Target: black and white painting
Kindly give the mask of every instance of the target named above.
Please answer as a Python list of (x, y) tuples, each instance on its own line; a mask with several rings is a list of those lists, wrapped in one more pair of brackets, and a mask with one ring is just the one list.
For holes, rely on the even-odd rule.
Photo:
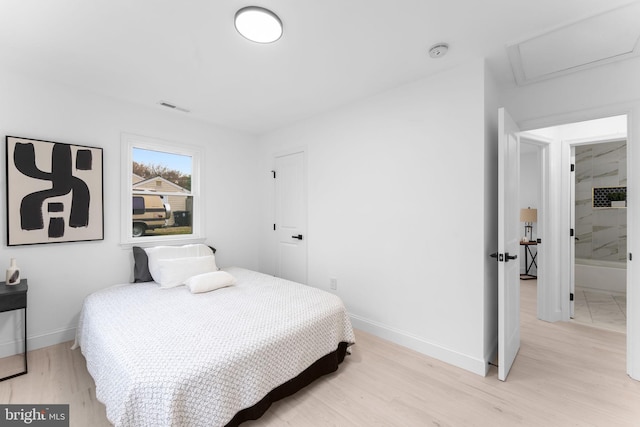
[(6, 136), (7, 204), (7, 242), (8, 246), (47, 243), (98, 240), (103, 239), (103, 182), (102, 149), (84, 146)]

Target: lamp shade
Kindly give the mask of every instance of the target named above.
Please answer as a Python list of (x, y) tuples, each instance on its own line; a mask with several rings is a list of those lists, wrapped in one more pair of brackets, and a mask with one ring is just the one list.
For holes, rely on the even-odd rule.
[(521, 209), (520, 214), (520, 221), (523, 222), (528, 223), (532, 223), (537, 222), (537, 209), (528, 208), (526, 209)]

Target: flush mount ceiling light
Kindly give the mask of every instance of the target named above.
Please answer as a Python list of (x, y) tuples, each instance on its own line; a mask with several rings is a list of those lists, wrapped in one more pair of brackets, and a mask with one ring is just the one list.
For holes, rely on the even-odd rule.
[(261, 7), (254, 6), (250, 6), (239, 9), (235, 16), (235, 26), (237, 30), (241, 35), (249, 40), (259, 43), (271, 43), (277, 41), (282, 36), (283, 30), (282, 22), (276, 14), (269, 10)]
[(431, 58), (439, 58), (445, 55), (448, 51), (448, 44), (444, 43), (438, 43), (434, 45), (429, 49), (429, 54)]

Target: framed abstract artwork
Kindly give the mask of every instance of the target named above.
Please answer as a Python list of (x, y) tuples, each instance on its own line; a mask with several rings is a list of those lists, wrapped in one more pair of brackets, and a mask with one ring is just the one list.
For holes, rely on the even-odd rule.
[(101, 148), (6, 136), (6, 175), (7, 243), (10, 246), (49, 243), (100, 240), (104, 238), (103, 183), (103, 157)]

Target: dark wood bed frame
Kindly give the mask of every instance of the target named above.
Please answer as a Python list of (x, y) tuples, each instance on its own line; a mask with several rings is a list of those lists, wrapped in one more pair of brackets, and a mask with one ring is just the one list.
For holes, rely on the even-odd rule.
[(336, 371), (340, 363), (344, 360), (348, 344), (345, 342), (341, 342), (336, 350), (319, 359), (297, 376), (272, 390), (261, 400), (251, 407), (239, 411), (225, 427), (235, 427), (245, 421), (258, 419), (266, 412), (272, 403), (289, 396), (313, 382), (315, 379)]

